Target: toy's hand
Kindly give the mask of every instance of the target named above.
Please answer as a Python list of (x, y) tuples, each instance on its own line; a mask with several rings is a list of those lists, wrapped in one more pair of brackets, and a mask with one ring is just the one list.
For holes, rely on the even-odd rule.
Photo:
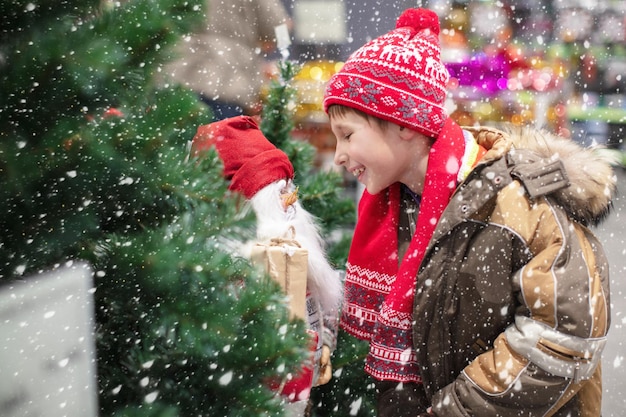
[(319, 376), (315, 386), (323, 385), (329, 382), (332, 376), (332, 366), (330, 358), (330, 348), (325, 345), (322, 348), (322, 354), (320, 359), (319, 368)]

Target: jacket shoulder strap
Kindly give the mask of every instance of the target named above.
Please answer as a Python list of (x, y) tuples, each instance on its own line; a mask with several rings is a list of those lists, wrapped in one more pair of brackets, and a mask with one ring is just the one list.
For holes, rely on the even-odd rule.
[(550, 194), (566, 187), (570, 184), (564, 165), (560, 159), (544, 158), (540, 158), (533, 152), (525, 150), (515, 150), (508, 153), (507, 158), (508, 165), (511, 167), (510, 171), (510, 175), (521, 182), (530, 196), (533, 198)]

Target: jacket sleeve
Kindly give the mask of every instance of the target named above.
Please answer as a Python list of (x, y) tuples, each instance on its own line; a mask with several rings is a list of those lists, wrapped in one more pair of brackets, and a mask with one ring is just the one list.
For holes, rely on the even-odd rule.
[(324, 322), (322, 338), (323, 344), (329, 347), (331, 354), (335, 350), (337, 345), (338, 329), (338, 319), (334, 317), (325, 316), (323, 322)]
[(608, 266), (600, 244), (588, 229), (568, 219), (561, 210), (544, 197), (532, 200), (527, 197), (519, 183), (515, 182), (500, 193), (490, 220), (511, 230), (524, 241), (531, 254), (531, 260), (511, 275), (512, 286), (516, 294), (515, 319), (485, 352), (476, 357), (453, 382), (434, 394), (432, 404), (433, 414), (439, 416), (472, 416), (567, 415), (568, 410), (572, 410), (571, 415), (599, 415), (601, 397), (600, 360), (609, 324)]

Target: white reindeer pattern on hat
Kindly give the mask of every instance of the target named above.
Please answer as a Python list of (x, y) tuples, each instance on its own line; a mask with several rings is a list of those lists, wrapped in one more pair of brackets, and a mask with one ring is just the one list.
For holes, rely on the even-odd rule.
[(424, 71), (426, 75), (436, 79), (438, 81), (444, 83), (448, 81), (449, 75), (446, 68), (441, 63), (438, 59), (432, 57), (431, 55), (426, 58), (426, 65)]
[(412, 48), (407, 48), (406, 46), (390, 44), (383, 45), (383, 49), (379, 57), (384, 60), (392, 60), (396, 63), (400, 63), (401, 59), (405, 64), (410, 64), (410, 58), (415, 58), (418, 62), (422, 60), (421, 56), (417, 50)]

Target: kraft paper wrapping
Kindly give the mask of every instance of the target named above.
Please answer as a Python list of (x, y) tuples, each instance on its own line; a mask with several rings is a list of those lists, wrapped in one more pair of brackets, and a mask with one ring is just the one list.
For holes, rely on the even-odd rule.
[(290, 239), (275, 238), (266, 243), (258, 243), (252, 248), (251, 255), (251, 260), (254, 264), (262, 266), (272, 279), (279, 283), (284, 293), (288, 296), (289, 304), (290, 316), (300, 318), (306, 321), (306, 301), (307, 281), (308, 251), (300, 246), (297, 241)]

